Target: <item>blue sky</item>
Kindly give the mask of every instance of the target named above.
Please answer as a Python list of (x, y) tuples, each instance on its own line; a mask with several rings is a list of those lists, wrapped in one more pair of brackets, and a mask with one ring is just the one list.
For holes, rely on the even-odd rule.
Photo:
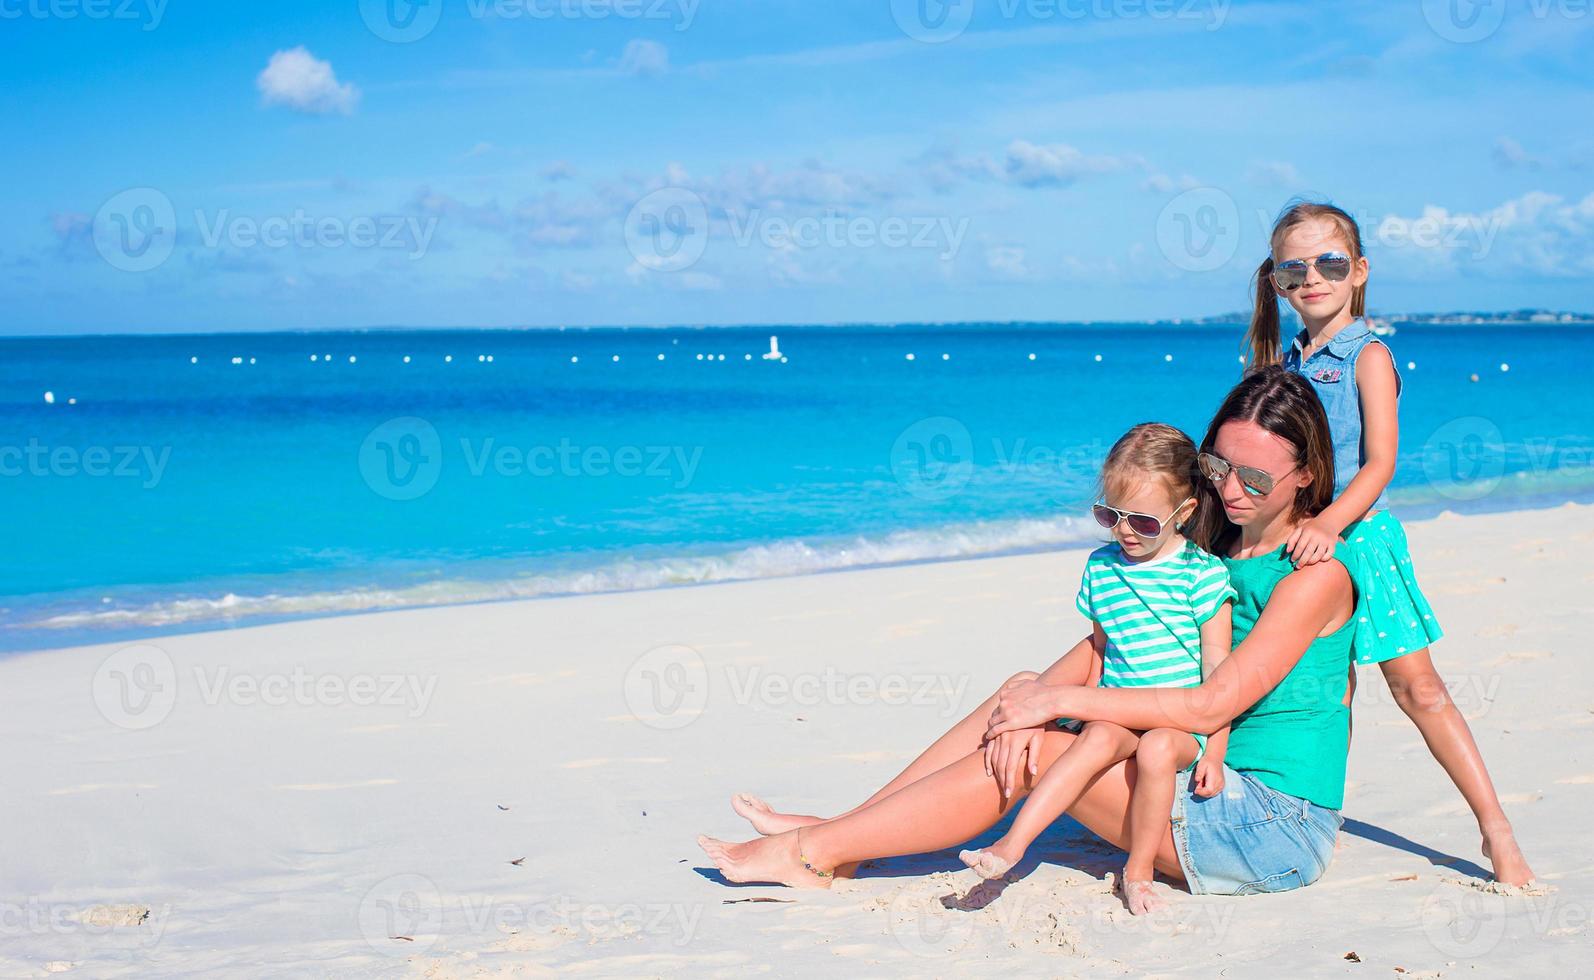
[(1271, 217), (1294, 195), (1333, 200), (1362, 218), (1373, 268), (1370, 305), (1382, 311), (1594, 307), (1594, 13), (1577, 0), (1306, 3), (1203, 0), (651, 0), (330, 0), (249, 5), (176, 0), (0, 0), (4, 181), (0, 189), (0, 333), (19, 334), (365, 327), (1125, 319), (1206, 315), (1243, 308)]

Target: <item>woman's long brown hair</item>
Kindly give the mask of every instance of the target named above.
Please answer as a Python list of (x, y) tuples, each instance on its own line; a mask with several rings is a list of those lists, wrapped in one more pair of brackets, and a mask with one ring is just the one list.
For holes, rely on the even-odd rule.
[[(1270, 253), (1253, 276), (1254, 309), (1245, 342), (1248, 349), (1247, 370), (1253, 370), (1280, 362), (1282, 355), (1278, 302), (1279, 298), (1272, 277), (1275, 261)], [(1326, 219), (1336, 224), (1354, 263), (1363, 257), (1363, 244), (1359, 225), (1350, 214), (1331, 204), (1302, 201), (1288, 206), (1275, 221), (1270, 236), (1270, 252), (1276, 252), (1283, 238), (1291, 228), (1311, 220)], [(1354, 287), (1351, 308), (1352, 316), (1365, 316), (1366, 288), (1364, 284)]]
[[(1335, 480), (1332, 442), (1325, 410), (1308, 380), (1276, 364), (1252, 372), (1230, 391), (1211, 421), (1199, 449), (1211, 453), (1222, 425), (1232, 421), (1249, 421), (1294, 446), (1296, 463), (1312, 475), (1311, 482), (1297, 490), (1291, 516), (1296, 522), (1320, 513), (1333, 501)], [(1186, 535), (1211, 553), (1221, 555), (1227, 553), (1239, 528), (1228, 521), (1217, 487), (1208, 479), (1196, 480), (1200, 502)]]

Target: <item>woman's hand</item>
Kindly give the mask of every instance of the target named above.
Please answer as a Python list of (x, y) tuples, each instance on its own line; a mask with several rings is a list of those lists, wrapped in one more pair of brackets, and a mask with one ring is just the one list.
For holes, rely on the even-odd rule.
[(1194, 791), (1197, 796), (1209, 798), (1215, 796), (1223, 790), (1225, 783), (1223, 762), (1208, 755), (1199, 760), (1195, 769), (1195, 787)]
[(1064, 688), (1053, 687), (1035, 680), (1020, 680), (1015, 678), (998, 691), (996, 701), (985, 738), (989, 741), (1006, 732), (1038, 727), (1057, 717), (1059, 713), (1053, 706), (1057, 693)]
[(1038, 770), (1038, 756), (1045, 729), (1040, 726), (1005, 733), (984, 743), (984, 753), (986, 774), (995, 778), (1004, 801), (1012, 798), (1020, 783), (1020, 771), (1025, 769), (1030, 777), (1034, 777)]
[(1317, 518), (1299, 524), (1286, 542), (1286, 548), (1297, 567), (1304, 567), (1333, 558), (1339, 540), (1337, 532)]

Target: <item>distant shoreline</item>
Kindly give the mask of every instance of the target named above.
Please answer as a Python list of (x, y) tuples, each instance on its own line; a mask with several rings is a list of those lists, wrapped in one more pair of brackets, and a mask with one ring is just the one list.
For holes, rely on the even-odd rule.
[[(754, 333), (823, 330), (953, 330), (975, 328), (1038, 330), (1061, 328), (1143, 326), (1235, 326), (1249, 321), (1249, 313), (1238, 312), (1191, 318), (1103, 320), (888, 322), (628, 325), (621, 324), (512, 326), (453, 325), (406, 326), (402, 325), (347, 326), (273, 330), (102, 332), (35, 334), (0, 334), (0, 343), (16, 340), (65, 340), (103, 338), (188, 337), (241, 337), (271, 335), (398, 334), (491, 332), (513, 333), (602, 332), (732, 331)], [(1372, 313), (1374, 321), (1401, 325), (1594, 327), (1594, 313), (1536, 310), (1496, 312), (1454, 312)]]

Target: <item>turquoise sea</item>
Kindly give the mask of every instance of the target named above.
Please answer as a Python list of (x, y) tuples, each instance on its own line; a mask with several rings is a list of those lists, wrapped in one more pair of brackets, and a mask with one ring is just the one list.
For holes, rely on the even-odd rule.
[[(39, 648), (383, 608), (671, 586), (1060, 547), (1098, 539), (1085, 511), (1097, 465), (1116, 436), (1136, 421), (1166, 420), (1197, 436), (1237, 374), (1241, 324), (1064, 324), (757, 328), (386, 331), (0, 339), (0, 508), (6, 519), (0, 582), (0, 650)], [(1561, 326), (1440, 326), (1398, 323), (1389, 341), (1403, 372), (1402, 454), (1391, 500), (1400, 516), (1555, 504), (1594, 492), (1594, 386), (1566, 366), (1589, 362), (1594, 331)]]

